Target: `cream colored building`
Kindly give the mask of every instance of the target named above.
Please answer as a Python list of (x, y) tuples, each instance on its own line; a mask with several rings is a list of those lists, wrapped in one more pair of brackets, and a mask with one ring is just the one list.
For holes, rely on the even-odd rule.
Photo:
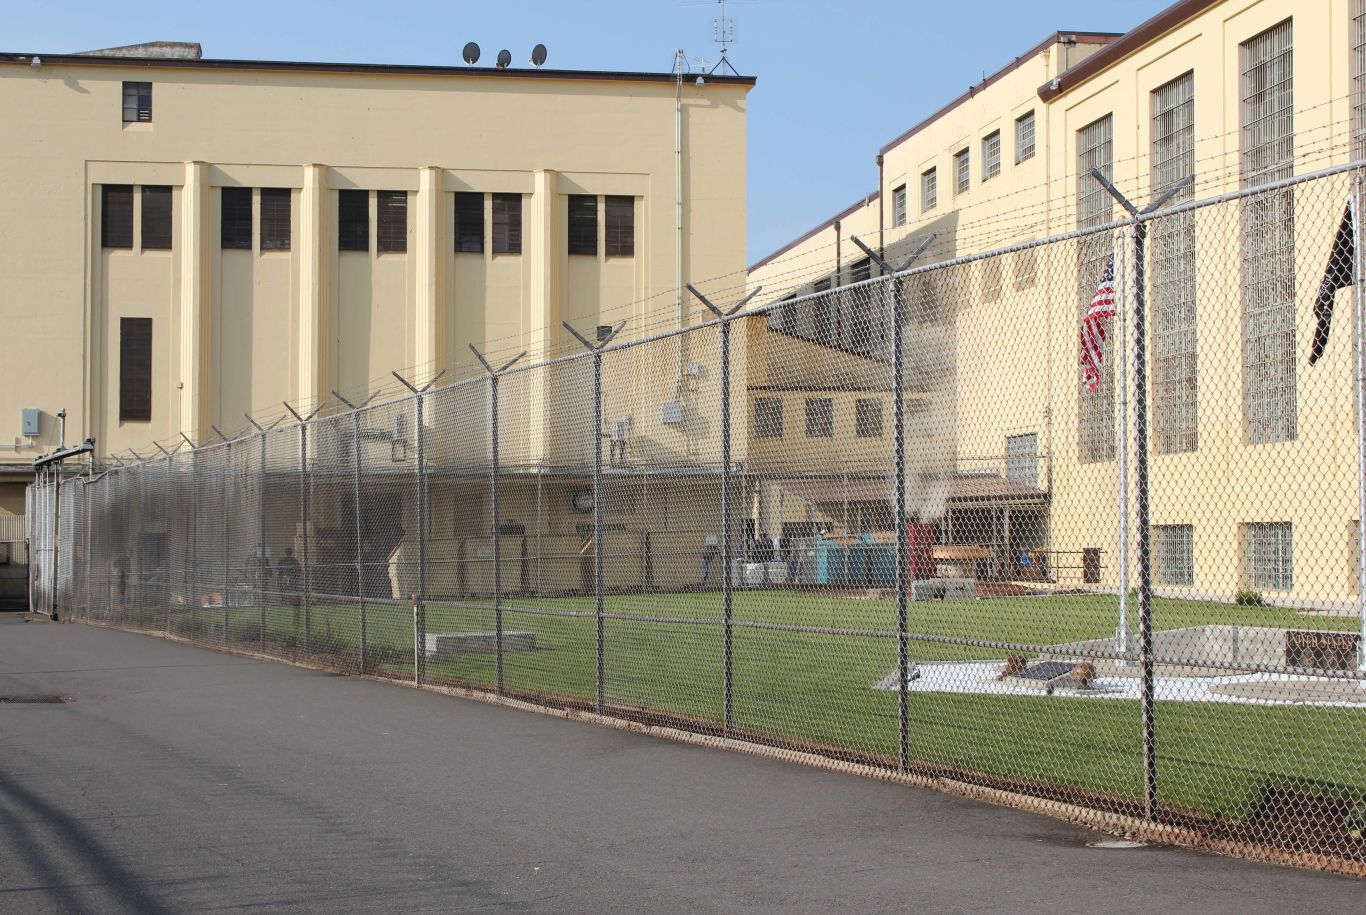
[[(81, 55), (0, 54), (0, 95), (16, 128), (1, 154), (0, 181), (9, 214), (0, 249), (0, 318), (12, 333), (1, 413), (13, 427), (3, 440), (0, 511), (21, 512), (29, 462), (57, 445), (56, 413), (66, 408), (68, 445), (93, 436), (98, 456), (147, 452), (184, 434), (199, 443), (247, 427), (245, 416), (278, 417), (282, 401), (316, 406), (334, 389), (361, 401), (396, 370), (419, 384), (445, 371), (445, 381), (479, 372), (468, 344), (504, 360), (525, 349), (532, 360), (569, 352), (578, 346), (559, 326), (567, 320), (591, 338), (600, 326), (626, 321), (623, 339), (697, 322), (700, 313), (681, 285), (728, 286), (744, 272), (746, 77), (677, 78), (670, 74), (199, 59), (197, 46), (153, 45)], [(685, 351), (658, 371), (674, 401), (683, 389)], [(544, 429), (552, 429), (563, 406), (537, 391)], [(665, 449), (687, 450), (685, 431), (665, 428), (657, 433)], [(41, 411), (37, 433), (25, 434), (19, 419), (26, 408)]]
[[(1361, 0), (1182, 0), (1123, 36), (1058, 32), (879, 151), (877, 192), (751, 267), (750, 282), (782, 295), (845, 285), (871, 272), (849, 238), (855, 234), (896, 261), (934, 234), (924, 265), (1110, 222), (1123, 213), (1086, 173), (1097, 165), (1140, 206), (1188, 174), (1195, 185), (1175, 200), (1199, 199), (1348, 162), (1361, 154), (1360, 82), (1366, 67), (1366, 33)], [(1278, 604), (1340, 606), (1355, 594), (1357, 491), (1350, 296), (1343, 292), (1329, 353), (1314, 369), (1306, 365), (1314, 296), (1352, 178), (1343, 174), (1263, 199), (1281, 215), (1255, 226), (1252, 204), (1229, 203), (1154, 225), (1150, 337), (1152, 513), (1155, 583), (1164, 594), (1225, 599), (1246, 588)], [(1121, 394), (1110, 359), (1097, 394), (1082, 391), (1077, 368), (1078, 317), (1112, 251), (1110, 238), (1094, 238), (993, 257), (945, 270), (911, 290), (911, 355), (932, 378), (921, 391), (933, 402), (933, 426), (952, 452), (955, 478), (1024, 480), (1037, 494), (1027, 510), (1044, 523), (1022, 540), (1011, 533), (1007, 500), (933, 514), (941, 541), (988, 547), (1000, 577), (1026, 577), (1017, 564), (1027, 548), (1046, 548), (1056, 559), (1055, 579), (1113, 587), (1118, 583), (1117, 428)], [(830, 331), (800, 330), (834, 349), (849, 350), (852, 316)], [(917, 314), (930, 301), (949, 316)]]

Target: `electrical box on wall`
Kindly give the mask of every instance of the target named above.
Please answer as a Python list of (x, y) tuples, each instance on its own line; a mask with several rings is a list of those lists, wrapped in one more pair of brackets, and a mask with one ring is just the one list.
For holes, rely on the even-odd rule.
[(22, 424), (22, 435), (31, 437), (35, 437), (41, 435), (41, 411), (37, 408), (25, 408), (21, 410)]

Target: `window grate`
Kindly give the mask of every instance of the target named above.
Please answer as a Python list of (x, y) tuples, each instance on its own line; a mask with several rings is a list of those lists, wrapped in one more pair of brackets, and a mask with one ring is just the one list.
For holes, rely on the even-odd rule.
[(1244, 550), (1246, 561), (1246, 584), (1252, 588), (1279, 591), (1293, 590), (1293, 528), (1290, 522), (1273, 522), (1269, 523), (1251, 523), (1244, 525)]
[(970, 184), (970, 151), (966, 148), (955, 154), (954, 159), (956, 180), (955, 189), (955, 194), (962, 194), (969, 190)]
[(522, 250), (522, 198), (521, 194), (503, 193), (494, 193), (492, 197), (492, 246), (494, 254), (520, 254)]
[(568, 253), (572, 255), (596, 255), (598, 236), (598, 210), (597, 197), (592, 195), (568, 195), (568, 230), (567, 235)]
[(805, 433), (807, 437), (833, 438), (833, 425), (834, 407), (832, 398), (808, 398), (805, 402)]
[(134, 82), (124, 81), (122, 85), (122, 119), (124, 123), (152, 122), (152, 82)]
[[(1154, 395), (1154, 447), (1159, 454), (1194, 452), (1198, 448), (1195, 213), (1187, 211), (1155, 221), (1150, 233), (1152, 368)], [(1187, 73), (1151, 92), (1152, 128), (1151, 184), (1157, 196), (1194, 174), (1194, 73)], [(1175, 203), (1192, 197), (1189, 185), (1172, 198)]]
[(921, 174), (921, 192), (922, 212), (933, 210), (937, 205), (937, 171), (934, 167)]
[(1006, 437), (1006, 476), (1009, 481), (1033, 488), (1038, 488), (1038, 438), (1036, 432)]
[[(1295, 320), (1294, 192), (1289, 188), (1246, 198), (1242, 203), (1242, 271), (1243, 405), (1247, 439), (1252, 444), (1289, 441), (1297, 437), (1296, 335)], [(1247, 187), (1292, 176), (1294, 159), (1292, 25), (1289, 19), (1240, 45), (1242, 80), (1242, 185)]]
[(476, 192), (459, 192), (454, 194), (454, 250), (458, 253), (482, 253), (484, 249), (484, 194)]
[(287, 251), (291, 249), (292, 220), (292, 191), (288, 188), (261, 188), (260, 194), (259, 231), (261, 250), (266, 251)]
[(1154, 539), (1154, 559), (1153, 576), (1156, 584), (1174, 586), (1193, 586), (1193, 525), (1158, 525), (1153, 527)]
[(125, 317), (120, 319), (119, 412), (120, 422), (149, 422), (152, 416), (152, 318)]
[(225, 187), (220, 190), (220, 246), (225, 249), (241, 249), (250, 250), (252, 246), (252, 188)]
[(170, 186), (143, 186), (141, 190), (141, 247), (145, 250), (170, 250), (172, 246), (172, 191)]
[(345, 189), (338, 191), (338, 247), (340, 251), (369, 252), (369, 192), (365, 190)]
[(615, 256), (630, 257), (635, 254), (635, 197), (610, 195), (604, 200), (605, 234), (605, 256)]
[(1016, 147), (1015, 163), (1019, 164), (1033, 157), (1035, 153), (1035, 113), (1030, 111), (1015, 120)]
[(1000, 130), (996, 130), (982, 139), (983, 171), (982, 180), (986, 181), (999, 175), (1001, 164), (1000, 160), (1001, 140)]
[(892, 223), (894, 227), (905, 226), (907, 219), (907, 186), (903, 184), (893, 189), (892, 196)]
[(376, 233), (377, 253), (404, 253), (407, 249), (407, 227), (408, 195), (406, 191), (381, 190), (376, 192), (377, 220)]
[(129, 185), (102, 185), (101, 190), (101, 243), (103, 248), (120, 249), (131, 249), (133, 245), (133, 187)]
[[(1108, 178), (1112, 167), (1112, 116), (1106, 115), (1077, 132), (1078, 228), (1083, 229), (1105, 224), (1113, 218), (1113, 200), (1105, 189), (1091, 174), (1092, 168), (1099, 168)], [(1079, 460), (1083, 463), (1109, 462), (1115, 458), (1114, 406), (1115, 392), (1114, 367), (1118, 354), (1113, 352), (1102, 361), (1099, 386), (1095, 392), (1086, 391), (1078, 378), (1076, 388), (1079, 398), (1078, 415)], [(1081, 237), (1078, 246), (1078, 276), (1079, 290), (1078, 329), (1113, 252), (1112, 240), (1108, 232)]]

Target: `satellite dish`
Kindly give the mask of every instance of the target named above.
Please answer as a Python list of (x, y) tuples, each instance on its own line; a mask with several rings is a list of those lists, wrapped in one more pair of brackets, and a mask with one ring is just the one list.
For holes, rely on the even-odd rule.
[(532, 51), (530, 61), (535, 67), (539, 68), (544, 64), (547, 58), (547, 50), (544, 44), (537, 44)]
[(509, 67), (512, 59), (510, 51), (504, 49), (499, 51), (496, 60), (497, 68), (504, 69)]
[(477, 43), (471, 41), (466, 44), (463, 49), (462, 54), (464, 62), (469, 65), (474, 65), (479, 60), (480, 54), (480, 48)]

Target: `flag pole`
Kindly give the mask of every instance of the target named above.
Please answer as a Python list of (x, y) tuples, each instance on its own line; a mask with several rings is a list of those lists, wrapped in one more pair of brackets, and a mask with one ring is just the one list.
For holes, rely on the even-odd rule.
[[(1125, 255), (1128, 245), (1111, 248), (1116, 265), (1116, 280), (1124, 295), (1117, 296), (1118, 303), (1123, 309), (1116, 324), (1119, 334), (1117, 357), (1119, 404), (1118, 482), (1119, 536), (1118, 556), (1119, 568), (1119, 617), (1115, 637), (1115, 650), (1120, 657), (1128, 657), (1131, 649), (1131, 636), (1128, 620), (1129, 581), (1128, 444), (1128, 368), (1131, 307), (1127, 307), (1129, 300), (1129, 275)], [(1130, 235), (1135, 231), (1131, 226), (1126, 233)]]
[[(1357, 653), (1358, 673), (1366, 674), (1366, 353), (1363, 346), (1363, 334), (1366, 330), (1366, 317), (1363, 307), (1362, 243), (1359, 206), (1361, 198), (1362, 176), (1359, 170), (1354, 174), (1349, 202), (1353, 240), (1353, 298), (1356, 327), (1355, 333), (1358, 482), (1359, 493), (1357, 558), (1358, 564), (1358, 603), (1359, 627)], [(1366, 681), (1359, 681), (1360, 685), (1366, 688)]]

